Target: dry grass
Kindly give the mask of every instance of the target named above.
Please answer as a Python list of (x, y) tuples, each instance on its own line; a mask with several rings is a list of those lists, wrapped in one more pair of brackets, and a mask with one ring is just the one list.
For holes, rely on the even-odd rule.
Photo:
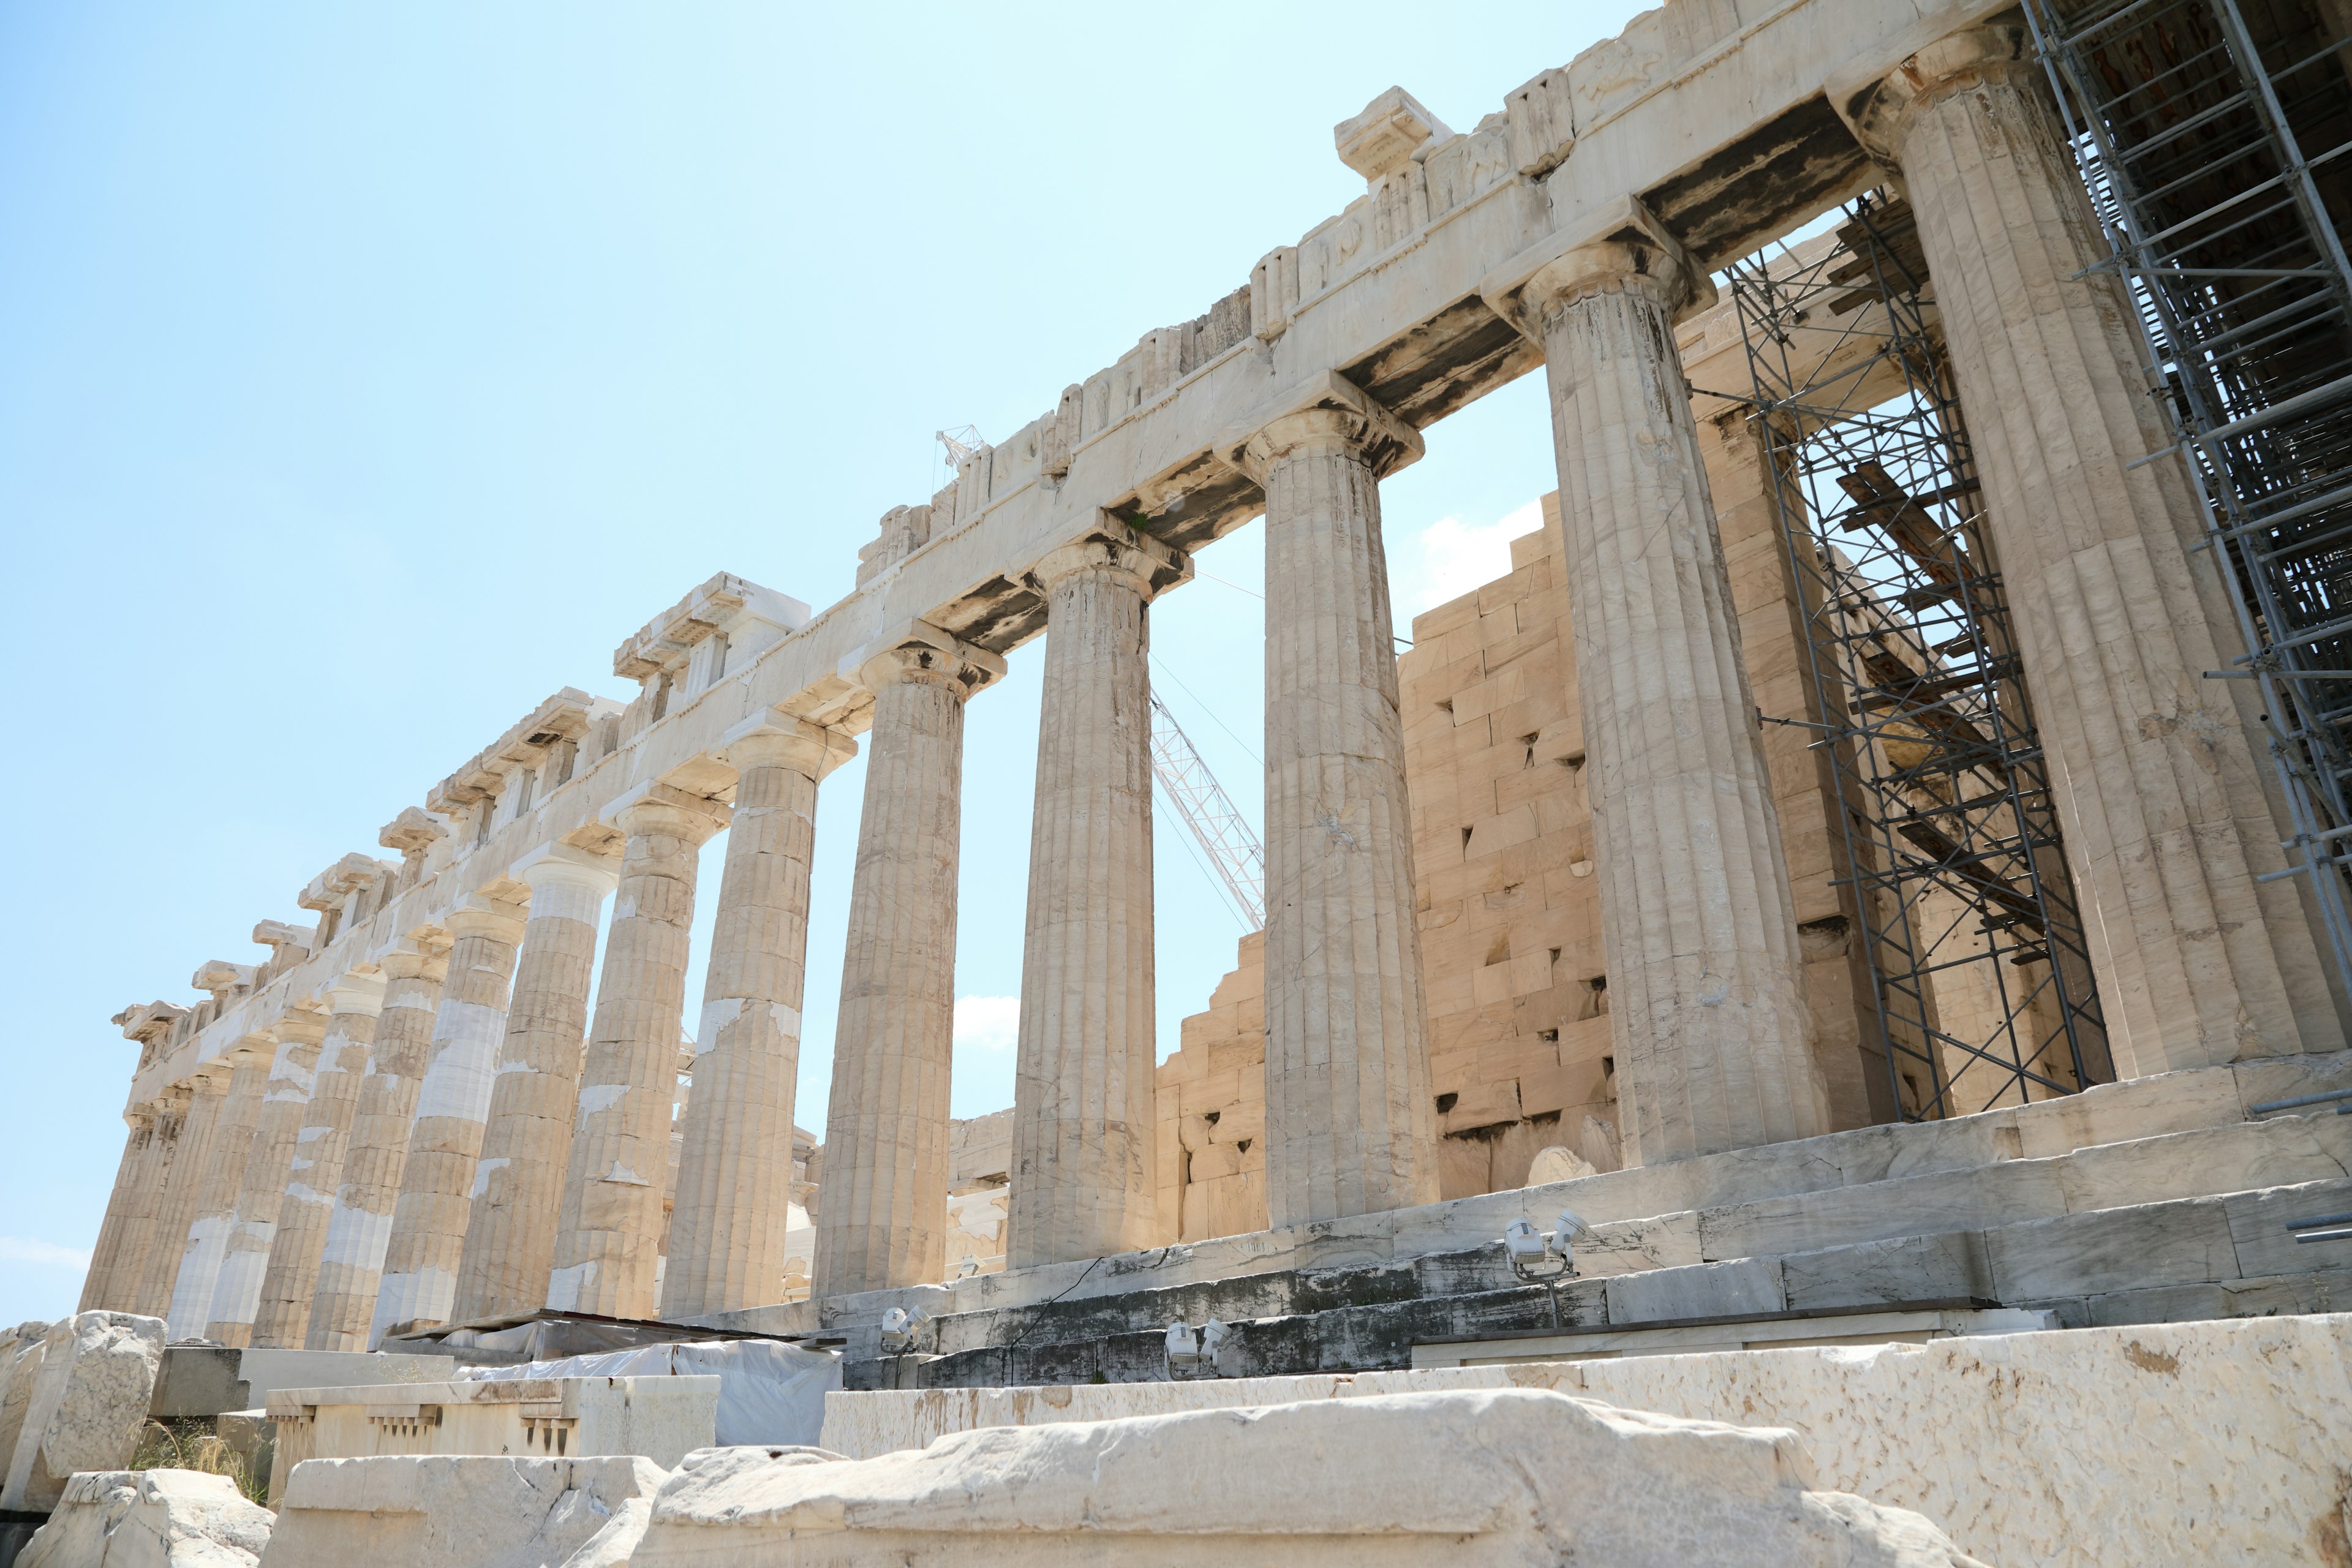
[(215, 1432), (206, 1417), (149, 1420), (142, 1428), (129, 1468), (135, 1470), (153, 1468), (180, 1468), (229, 1477), (244, 1497), (257, 1504), (267, 1505), (267, 1477), (255, 1475), (242, 1455)]

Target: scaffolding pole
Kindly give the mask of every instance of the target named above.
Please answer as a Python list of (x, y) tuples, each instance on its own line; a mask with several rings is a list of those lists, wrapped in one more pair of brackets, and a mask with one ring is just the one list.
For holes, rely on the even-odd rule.
[(1727, 273), (1748, 350), (1751, 414), (1804, 625), (1813, 708), (1802, 719), (1830, 764), (1843, 831), (1841, 876), (1864, 945), (1892, 1114), (1909, 1121), (1942, 1118), (2052, 1098), (2114, 1077), (2085, 941), (2063, 855), (2056, 810), (1948, 364), (1923, 297), (1925, 268), (1908, 207), (1867, 196), (1850, 206), (1834, 237), (1738, 262)]

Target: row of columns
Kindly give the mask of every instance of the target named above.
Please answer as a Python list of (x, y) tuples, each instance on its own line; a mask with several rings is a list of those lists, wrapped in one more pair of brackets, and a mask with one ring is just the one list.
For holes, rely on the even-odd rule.
[[(725, 738), (737, 783), (660, 1300), (655, 1274), (698, 848), (730, 817), (718, 802), (650, 784), (607, 812), (621, 855), (555, 845), (517, 868), (508, 890), (449, 918), (446, 956), (423, 945), (386, 956), (381, 992), (352, 976), (322, 1018), (293, 1015), (244, 1046), (225, 1089), (149, 1110), (133, 1131), (99, 1250), (114, 1274), (148, 1232), (184, 1237), (170, 1303), (175, 1331), (352, 1349), (395, 1322), (488, 1317), (548, 1305), (627, 1318), (692, 1316), (768, 1300), (780, 1285), (817, 785), (856, 749), (838, 730), (769, 713)], [(2243, 714), (2201, 676), (2230, 647), (2221, 586), (2190, 551), (2200, 519), (2178, 462), (2139, 462), (2163, 440), (2136, 369), (2127, 309), (2017, 28), (1964, 32), (1836, 99), (1865, 145), (1909, 185), (2052, 758), (2119, 1068), (2131, 1075), (2341, 1044), (2316, 948), (2283, 864)], [(1674, 323), (1713, 296), (1703, 268), (1633, 199), (1490, 278), (1486, 297), (1543, 349), (1549, 385), (1616, 1054), (1628, 1154), (1648, 1163), (1829, 1131), (1784, 856)], [(1421, 454), (1421, 437), (1349, 382), (1329, 374), (1218, 445), (1265, 491), (1266, 525), (1267, 1183), (1271, 1223), (1286, 1226), (1434, 1200), (1434, 1133), (1399, 694), (1381, 530), (1380, 479)], [(1129, 1251), (1155, 1240), (1150, 602), (1191, 573), (1182, 554), (1110, 517), (1028, 570), (1048, 625), (1018, 1047), (1009, 1263), (1018, 1267)], [(884, 639), (854, 673), (875, 698), (840, 1005), (814, 1271), (823, 1295), (930, 1282), (942, 1272), (964, 703), (1004, 671), (1001, 658), (918, 622)], [(599, 902), (615, 896), (593, 1025), (585, 1011)]]

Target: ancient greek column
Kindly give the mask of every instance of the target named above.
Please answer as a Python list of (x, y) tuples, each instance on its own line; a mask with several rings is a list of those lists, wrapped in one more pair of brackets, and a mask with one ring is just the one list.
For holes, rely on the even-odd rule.
[(2244, 651), (2210, 552), (2190, 555), (2203, 516), (2179, 457), (2140, 461), (2168, 445), (2142, 374), (2120, 279), (2097, 263), (2107, 254), (2021, 26), (1968, 30), (1923, 50), (1882, 81), (1832, 91), (1864, 141), (1906, 181), (1953, 366), (2064, 826), (2064, 850), (2082, 897), (2105, 1026), (2120, 1073), (2148, 1074), (2261, 1055), (2339, 1049), (2343, 1037), (2294, 881), (2256, 882), (2285, 864), (2249, 732), (2259, 718), (2251, 683), (2200, 679)]
[(780, 1299), (792, 1182), (791, 1145), (801, 1033), (810, 878), (819, 783), (856, 751), (841, 731), (780, 714), (760, 714), (728, 732), (720, 755), (738, 773), (694, 1059), (692, 1092), (682, 1118), (682, 1143), (661, 1303), (663, 1316), (674, 1319), (762, 1304)]
[(168, 1316), (189, 1230), (196, 1215), (215, 1131), (229, 1074), (225, 1070), (196, 1072), (186, 1083), (189, 1093), (176, 1151), (159, 1199), (154, 1234), (139, 1277), (130, 1294), (127, 1310), (147, 1316)]
[(1379, 479), (1421, 454), (1420, 437), (1341, 377), (1328, 374), (1307, 399), (1228, 449), (1264, 489), (1266, 501), (1265, 816), (1267, 847), (1265, 1170), (1270, 1224), (1279, 1227), (1433, 1202), (1438, 1195), (1432, 1092), (1394, 642), (1381, 524)]
[(452, 945), (396, 1202), (372, 1324), (371, 1345), (394, 1327), (448, 1322), (470, 1207), (473, 1182), (493, 1084), (496, 1055), (503, 1037), (517, 951), (524, 926), (520, 904), (483, 897), (446, 918)]
[(647, 784), (604, 813), (626, 837), (580, 1089), (546, 1306), (635, 1320), (654, 1318), (670, 1129), (699, 847), (727, 824), (725, 805), (666, 785)]
[(1007, 1263), (1013, 1268), (1137, 1250), (1157, 1241), (1153, 879), (1148, 604), (1156, 594), (1190, 577), (1189, 558), (1107, 517), (1093, 536), (1049, 553), (1028, 574), (1045, 595), (1048, 615), (1021, 997)]
[(228, 1236), (205, 1337), (240, 1348), (248, 1345), (264, 1276), (290, 1175), (299, 1135), (315, 1084), (315, 1067), (329, 1022), (324, 1012), (288, 1009), (272, 1027), (278, 1039), (262, 1103), (257, 1118), (245, 1173)]
[(1649, 1163), (1830, 1131), (1826, 1089), (1815, 1058), (1790, 881), (1716, 522), (1672, 325), (1706, 286), (1704, 275), (1631, 203), (1594, 237), (1567, 245), (1527, 284), (1520, 306), (1546, 352), (1615, 1056), (1628, 1156)]
[(205, 1162), (205, 1171), (167, 1316), (172, 1338), (204, 1338), (253, 1140), (254, 1129), (268, 1086), (275, 1044), (268, 1037), (246, 1037), (228, 1057), (229, 1077)]
[(875, 696), (828, 1110), (824, 1189), (818, 1214), (814, 1291), (824, 1296), (936, 1281), (943, 1266), (964, 703), (974, 690), (1003, 674), (1002, 658), (918, 622), (858, 668), (857, 678)]
[(619, 881), (617, 857), (561, 843), (537, 848), (509, 872), (530, 888), (530, 903), (474, 1184), (474, 1197), (461, 1258), (453, 1321), (467, 1321), (536, 1310), (545, 1303), (578, 1099), (583, 1044), (602, 903)]
[(394, 1214), (401, 1187), (419, 1090), (430, 1051), (438, 1002), (447, 976), (446, 937), (436, 930), (406, 940), (379, 961), (387, 984), (320, 1260), (319, 1279), (305, 1339), (306, 1349), (367, 1351)]
[(316, 1082), (296, 1141), (288, 1184), (262, 1283), (250, 1343), (260, 1348), (300, 1348), (304, 1343), (317, 1287), (320, 1264), (386, 986), (382, 973), (352, 971), (329, 987), (329, 1021), (315, 1068)]

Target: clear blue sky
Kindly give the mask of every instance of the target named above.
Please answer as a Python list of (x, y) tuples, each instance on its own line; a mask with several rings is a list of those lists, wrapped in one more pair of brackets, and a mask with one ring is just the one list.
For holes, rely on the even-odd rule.
[[(1193, 317), (1362, 188), (1334, 155), (1329, 128), (1394, 83), (1466, 130), (1520, 82), (1620, 29), (1633, 5), (1532, 6), (1502, 27), (1420, 5), (873, 8), (779, 5), (11, 4), (0, 12), (0, 518), (7, 626), (19, 656), (0, 909), (14, 981), (0, 1132), (0, 1321), (69, 1311), (121, 1149), (122, 1096), (135, 1051), (106, 1021), (131, 1002), (192, 999), (186, 978), (205, 959), (256, 960), (256, 920), (305, 920), (293, 895), (546, 695), (567, 684), (625, 697), (608, 662), (621, 638), (713, 571), (729, 570), (824, 606), (851, 589), (857, 549), (888, 507), (925, 500), (943, 479), (933, 430), (970, 423), (1001, 438), (1153, 328)], [(971, 1001), (955, 1066), (958, 1115), (1011, 1103), (1010, 1003), (1017, 991), (1042, 643), (970, 712), (959, 993)], [(1494, 575), (1553, 471), (1538, 377), (1528, 377), (1432, 432), (1430, 457), (1383, 491), (1401, 616)], [(1260, 809), (1260, 601), (1205, 577), (1154, 610), (1159, 686), (1245, 814)], [(828, 781), (820, 815), (799, 1121), (821, 1130), (863, 765)], [(1160, 1049), (1232, 963), (1238, 931), (1162, 810), (1159, 858)], [(1202, 572), (1256, 588), (1263, 553), (1255, 524), (1202, 554)], [(703, 939), (722, 845), (706, 858)]]

